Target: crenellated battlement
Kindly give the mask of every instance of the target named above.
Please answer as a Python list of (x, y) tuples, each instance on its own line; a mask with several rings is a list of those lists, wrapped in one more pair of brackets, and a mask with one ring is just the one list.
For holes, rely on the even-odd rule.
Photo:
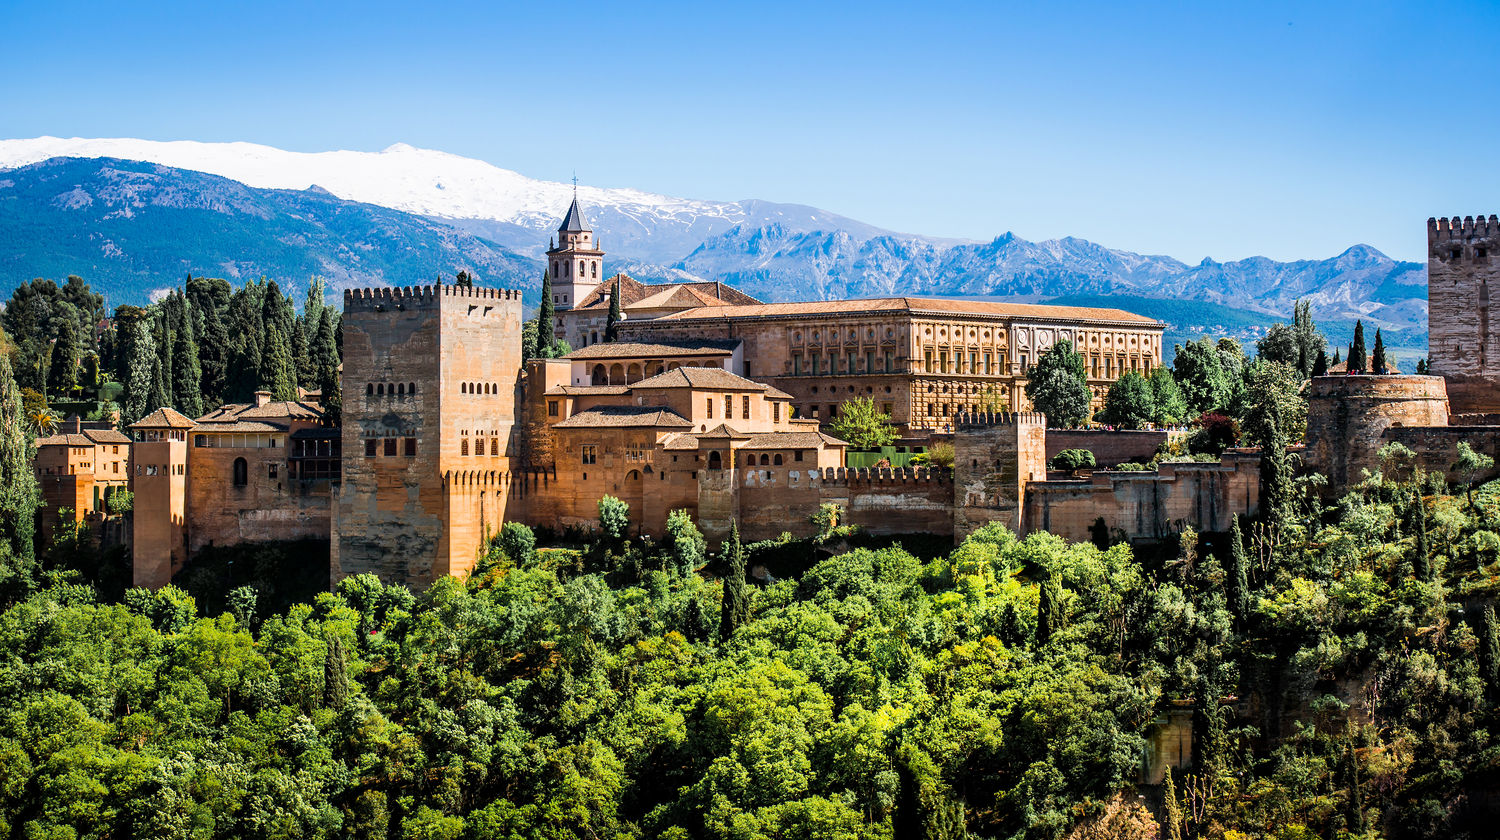
[(1485, 237), (1500, 236), (1500, 218), (1493, 214), (1487, 218), (1483, 215), (1477, 216), (1428, 218), (1428, 236), (1429, 244), (1443, 243)]
[(955, 415), (953, 423), (955, 429), (1012, 426), (1046, 426), (1046, 416), (1042, 412), (965, 413)]
[(510, 289), (440, 284), (403, 287), (370, 287), (344, 290), (344, 307), (346, 311), (384, 311), (408, 307), (415, 308), (425, 308), (435, 306), (441, 298), (454, 298), (478, 301), (512, 301), (520, 303), (522, 291)]

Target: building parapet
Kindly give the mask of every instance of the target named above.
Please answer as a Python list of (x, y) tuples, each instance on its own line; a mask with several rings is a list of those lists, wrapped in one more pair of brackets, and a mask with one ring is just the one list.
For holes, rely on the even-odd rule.
[(1046, 425), (1046, 416), (1040, 412), (987, 412), (985, 413), (962, 413), (954, 416), (953, 423), (955, 429), (992, 427), (1018, 425)]
[(1452, 217), (1428, 218), (1428, 237), (1430, 242), (1446, 242), (1458, 238), (1481, 236), (1500, 235), (1500, 218), (1492, 214), (1486, 219), (1482, 214), (1477, 217), (1467, 216), (1461, 218), (1457, 216)]
[(432, 285), (397, 287), (370, 287), (344, 290), (344, 309), (355, 311), (384, 311), (384, 307), (412, 306), (425, 307), (434, 305), (439, 297), (449, 297), (478, 300), (521, 301), (522, 291), (499, 288), (440, 284)]

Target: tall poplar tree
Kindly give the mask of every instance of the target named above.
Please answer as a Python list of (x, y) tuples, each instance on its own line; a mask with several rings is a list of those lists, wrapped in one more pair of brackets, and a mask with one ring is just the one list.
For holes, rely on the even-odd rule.
[(1266, 522), (1272, 526), (1273, 532), (1280, 533), (1290, 524), (1291, 515), (1292, 475), (1287, 450), (1287, 439), (1283, 427), (1279, 400), (1270, 400), (1265, 406), (1265, 422), (1260, 443), (1262, 450), (1260, 464), (1260, 507)]
[(32, 468), (31, 451), (19, 389), (15, 381), (8, 354), (0, 352), (0, 594), (7, 603), (25, 595), (34, 584), (36, 562), (34, 544), (35, 513), (40, 502), (37, 481)]

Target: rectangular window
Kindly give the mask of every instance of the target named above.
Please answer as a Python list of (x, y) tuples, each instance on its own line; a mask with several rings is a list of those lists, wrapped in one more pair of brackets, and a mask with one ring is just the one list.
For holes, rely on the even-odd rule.
[(394, 457), (397, 453), (397, 441), (394, 437), (383, 438), (383, 455), (389, 457)]
[(835, 374), (839, 373), (838, 364), (839, 366), (839, 356), (835, 353), (829, 353), (829, 374)]
[(969, 355), (969, 373), (977, 373), (979, 370), (978, 354), (972, 351)]
[(733, 415), (733, 397), (729, 394), (725, 394), (723, 398), (724, 404), (724, 420), (732, 419)]
[(490, 438), (490, 456), (499, 456), (498, 438)]
[(888, 373), (894, 371), (894, 354), (890, 351), (884, 351), (884, 365), (883, 370)]
[(810, 417), (815, 419), (819, 418), (820, 414), (820, 408), (818, 404), (811, 404), (810, 407)]
[(553, 417), (557, 417), (559, 414), (559, 402), (556, 400), (548, 400), (548, 416)]
[(278, 464), (274, 463), (268, 464), (268, 477), (274, 479), (278, 477)]
[(596, 464), (596, 445), (581, 445), (581, 462), (586, 465)]
[(874, 361), (874, 355), (873, 350), (865, 353), (865, 372), (868, 373), (874, 372), (875, 368)]
[(773, 423), (780, 423), (780, 404), (772, 402), (772, 409)]
[(630, 443), (626, 445), (626, 461), (643, 462), (646, 458), (646, 451), (644, 445), (640, 443)]
[(1020, 366), (1023, 374), (1027, 372), (1028, 368), (1028, 358), (1027, 354), (1020, 354)]
[(892, 403), (883, 403), (881, 409), (884, 414), (889, 415), (892, 413)]
[(463, 456), (469, 456), (469, 439), (465, 436), (461, 441), (461, 450), (460, 454)]
[(847, 373), (852, 374), (856, 373), (856, 354), (852, 352), (847, 355)]
[(742, 419), (746, 420), (750, 420), (750, 410), (751, 398), (747, 395), (742, 395)]
[(815, 375), (819, 374), (819, 361), (820, 357), (816, 354), (811, 354), (810, 358), (811, 364), (811, 374)]
[(804, 454), (802, 450), (796, 450), (794, 454), (794, 461), (800, 462), (804, 460), (803, 454)]
[(415, 437), (404, 438), (404, 457), (415, 457), (417, 453), (417, 441)]
[(376, 454), (377, 443), (375, 439), (365, 439), (365, 457), (374, 457)]
[(714, 419), (714, 401), (712, 397), (706, 398), (707, 419)]
[(792, 371), (793, 375), (800, 375), (802, 366), (802, 356), (799, 354), (792, 356)]

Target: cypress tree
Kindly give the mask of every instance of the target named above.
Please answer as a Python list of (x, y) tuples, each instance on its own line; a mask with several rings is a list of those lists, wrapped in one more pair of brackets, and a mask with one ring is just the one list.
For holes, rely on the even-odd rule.
[(1265, 406), (1266, 419), (1260, 464), (1260, 505), (1267, 523), (1272, 526), (1273, 532), (1280, 532), (1288, 525), (1291, 515), (1291, 488), (1292, 474), (1287, 452), (1287, 441), (1282, 426), (1282, 417), (1278, 400), (1269, 400)]
[(78, 389), (78, 379), (77, 372), (80, 349), (76, 330), (71, 319), (63, 319), (59, 327), (57, 338), (53, 347), (47, 377), (48, 390), (55, 396), (66, 397)]
[(1366, 372), (1368, 362), (1362, 320), (1356, 322), (1353, 340), (1349, 349), (1347, 369), (1349, 374)]
[(1167, 840), (1183, 840), (1182, 824), (1183, 820), (1181, 806), (1175, 790), (1171, 766), (1166, 769), (1164, 800), (1165, 836)]
[(172, 397), (171, 385), (172, 333), (170, 317), (173, 308), (170, 297), (157, 311), (155, 319), (155, 342), (157, 350), (155, 378), (153, 382), (150, 400), (152, 410), (163, 406), (170, 405)]
[(229, 384), (229, 363), (234, 344), (225, 322), (233, 292), (229, 284), (221, 279), (193, 278), (189, 280), (185, 296), (191, 304), (189, 308), (194, 321), (194, 333), (197, 339), (202, 376), (200, 388), (201, 402), (210, 408), (224, 403)]
[(1430, 548), (1430, 540), (1428, 532), (1425, 509), (1425, 503), (1422, 497), (1418, 493), (1413, 508), (1413, 520), (1411, 528), (1415, 535), (1415, 555), (1413, 564), (1416, 577), (1424, 582), (1432, 580), (1433, 575)]
[(531, 353), (531, 358), (550, 358), (555, 336), (554, 324), (556, 319), (550, 275), (550, 271), (544, 267), (540, 304), (537, 317), (536, 344)]
[(349, 692), (346, 657), (342, 639), (337, 635), (329, 634), (326, 640), (325, 665), (325, 704), (329, 709), (340, 710), (346, 704)]
[(1486, 605), (1483, 614), (1481, 630), (1481, 648), (1480, 652), (1481, 674), (1484, 684), (1484, 691), (1493, 703), (1500, 691), (1500, 625), (1497, 625), (1496, 615), (1493, 605)]
[(1352, 737), (1346, 741), (1344, 768), (1346, 791), (1347, 826), (1356, 834), (1364, 834), (1367, 829), (1359, 771), (1359, 766)]
[(1377, 328), (1371, 363), (1371, 372), (1378, 375), (1385, 375), (1388, 371), (1388, 367), (1381, 329)]
[(1339, 364), (1342, 360), (1339, 352), (1337, 348), (1335, 348), (1333, 357), (1330, 363), (1330, 366), (1334, 366)]
[(1040, 588), (1038, 608), (1036, 636), (1036, 646), (1040, 648), (1048, 643), (1055, 633), (1065, 625), (1065, 616), (1063, 608), (1063, 595), (1060, 581), (1054, 576), (1049, 575)]
[(126, 356), (124, 360), (125, 375), (123, 381), (125, 388), (125, 401), (122, 407), (122, 422), (126, 426), (145, 417), (153, 409), (149, 405), (152, 398), (153, 383), (158, 367), (155, 341), (146, 318), (142, 317), (130, 322), (126, 329)]
[(178, 318), (172, 351), (172, 405), (189, 417), (197, 417), (204, 413), (205, 407), (202, 402), (202, 372), (199, 359), (199, 352), (191, 306), (185, 298), (181, 298), (177, 313)]
[(1226, 595), (1230, 612), (1243, 627), (1248, 612), (1249, 591), (1248, 578), (1248, 560), (1245, 549), (1240, 519), (1237, 514), (1233, 520), (1230, 536), (1231, 545), (1226, 580)]
[(321, 313), (316, 337), (313, 348), (313, 354), (316, 360), (318, 372), (317, 385), (322, 395), (322, 404), (327, 420), (333, 425), (341, 425), (341, 389), (338, 351), (332, 313), (329, 308), (324, 308)]
[(316, 378), (316, 369), (307, 334), (302, 323), (295, 323), (291, 333), (292, 343), (291, 352), (298, 385), (306, 387), (311, 387)]
[(8, 354), (0, 353), (0, 592), (10, 600), (24, 596), (35, 583), (35, 559), (34, 543), (35, 513), (40, 502), (37, 481), (32, 469), (31, 451), (19, 389), (14, 378)]
[(737, 520), (732, 523), (731, 535), (725, 547), (728, 570), (724, 583), (723, 600), (721, 610), (720, 639), (727, 642), (736, 629), (748, 622), (749, 598), (746, 581), (746, 563), (739, 535)]
[(1327, 375), (1330, 362), (1325, 350), (1320, 349), (1315, 359), (1312, 367), (1311, 376), (1316, 377)]
[(616, 341), (618, 334), (618, 324), (623, 318), (622, 310), (620, 302), (620, 281), (617, 275), (612, 288), (610, 308), (608, 313), (605, 334), (605, 342)]
[(295, 369), (286, 335), (279, 321), (273, 320), (267, 323), (265, 346), (262, 353), (258, 384), (261, 390), (270, 391), (272, 400), (281, 401), (297, 400), (298, 396)]

